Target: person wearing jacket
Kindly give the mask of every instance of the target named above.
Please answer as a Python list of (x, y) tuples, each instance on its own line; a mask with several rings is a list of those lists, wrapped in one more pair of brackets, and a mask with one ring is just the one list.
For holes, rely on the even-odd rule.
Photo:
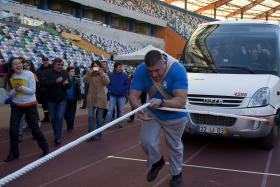
[(47, 100), (46, 95), (46, 90), (44, 86), (41, 83), (45, 73), (48, 69), (51, 69), (51, 66), (49, 62), (48, 58), (43, 56), (42, 59), (42, 65), (37, 69), (38, 79), (39, 84), (37, 85), (39, 86), (38, 88), (37, 95), (38, 103), (42, 104), (43, 112), (44, 112), (44, 116), (43, 120), (40, 121), (42, 122), (50, 122), (50, 118), (49, 114)]
[[(110, 94), (109, 103), (109, 107), (108, 112), (106, 117), (106, 121), (108, 122), (112, 121), (112, 118), (115, 106), (117, 104), (118, 117), (122, 117), (124, 114), (124, 108), (127, 95), (129, 86), (128, 80), (128, 76), (122, 71), (122, 64), (117, 62), (114, 65), (114, 69), (112, 73), (109, 73), (110, 84), (108, 86), (108, 90)], [(121, 128), (125, 127), (122, 121), (119, 125), (120, 129)]]
[(75, 68), (73, 67), (69, 67), (67, 70), (69, 77), (69, 88), (66, 90), (67, 94), (67, 101), (66, 110), (64, 116), (67, 126), (67, 131), (70, 132), (72, 131), (74, 127), (74, 123), (77, 105), (78, 100), (80, 102), (82, 98), (81, 95), (80, 85), (79, 81), (75, 77)]
[(67, 93), (66, 91), (69, 87), (69, 77), (67, 73), (63, 68), (63, 62), (61, 58), (55, 58), (52, 63), (52, 68), (47, 70), (46, 71), (44, 75), (41, 83), (46, 90), (46, 94), (48, 106), (48, 109), (50, 114), (52, 127), (54, 132), (54, 137), (55, 137), (54, 141), (56, 145), (60, 145), (61, 143), (61, 137), (63, 124), (63, 120), (67, 102)]
[(42, 149), (44, 157), (49, 151), (48, 144), (44, 136), (39, 127), (38, 120), (39, 122), (39, 116), (37, 108), (37, 102), (35, 94), (36, 90), (36, 84), (33, 72), (27, 70), (23, 70), (23, 66), (19, 58), (11, 57), (9, 64), (9, 68), (5, 83), (10, 97), (12, 97), (11, 109), (10, 124), (10, 148), (9, 153), (7, 157), (4, 161), (9, 162), (19, 158), (18, 138), (18, 134), (21, 116), (22, 117), (24, 113), (32, 131), (32, 133), (39, 146)]
[[(105, 90), (106, 86), (107, 85), (108, 85), (110, 81), (108, 75), (104, 72), (103, 67), (99, 61), (94, 61), (91, 66), (92, 67), (87, 73), (84, 80), (86, 84), (88, 84), (89, 88), (88, 91), (87, 98), (88, 120), (88, 132), (90, 132), (102, 126), (103, 124), (103, 115), (104, 109), (107, 109), (107, 98)], [(99, 133), (94, 137), (90, 140), (100, 140), (103, 133)], [(96, 128), (94, 124), (95, 120), (94, 117), (95, 112), (97, 115), (97, 123)]]

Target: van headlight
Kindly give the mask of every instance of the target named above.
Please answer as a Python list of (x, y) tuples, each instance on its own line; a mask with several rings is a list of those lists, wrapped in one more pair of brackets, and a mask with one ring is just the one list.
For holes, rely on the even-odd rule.
[(249, 103), (248, 107), (258, 107), (268, 105), (270, 92), (268, 87), (264, 87), (264, 88), (259, 89), (253, 96)]

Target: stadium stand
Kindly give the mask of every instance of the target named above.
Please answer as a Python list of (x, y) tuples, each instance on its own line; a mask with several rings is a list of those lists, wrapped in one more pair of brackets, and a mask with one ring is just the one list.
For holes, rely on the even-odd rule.
[(118, 41), (108, 40), (99, 36), (92, 34), (87, 34), (81, 33), (82, 38), (86, 39), (88, 41), (94, 45), (95, 45), (111, 54), (125, 54), (133, 52), (137, 50), (138, 49), (129, 45), (125, 45), (125, 44)]
[[(93, 34), (89, 34), (81, 32), (75, 29), (68, 28), (59, 24), (56, 24), (52, 23), (52, 27), (56, 29), (58, 32), (62, 32), (64, 31), (70, 33), (76, 34), (81, 36), (81, 37), (95, 46), (96, 46), (109, 53), (114, 55), (125, 54), (133, 52), (139, 49), (139, 48), (131, 46), (132, 45), (127, 45), (124, 43), (119, 41), (107, 39), (97, 35)], [(140, 44), (139, 44), (140, 46), (142, 45)], [(141, 47), (146, 47), (144, 46), (143, 46)]]
[(62, 14), (56, 11), (50, 10), (44, 10), (37, 8), (35, 8), (16, 3), (13, 1), (7, 1), (4, 3), (0, 3), (0, 4), (4, 10), (7, 10), (13, 13), (18, 13), (21, 15), (25, 15), (30, 17), (34, 17), (40, 20), (63, 25), (63, 26), (67, 25), (68, 28), (76, 29), (80, 32), (87, 33), (93, 33), (98, 36), (102, 36), (104, 38), (111, 40), (116, 40), (136, 48), (141, 48), (150, 44), (151, 44), (158, 48), (164, 48), (164, 40), (160, 38), (145, 35), (112, 28), (107, 26), (108, 25), (97, 23), (93, 20), (90, 25), (88, 20), (82, 19), (75, 17), (72, 15), (68, 15)]
[(124, 2), (119, 0), (103, 0), (109, 3), (111, 3), (118, 6), (130, 9), (133, 9), (134, 11), (138, 11), (144, 14), (146, 14), (157, 18), (160, 19), (166, 20), (168, 22), (168, 26), (175, 30), (178, 33), (185, 37), (188, 37), (190, 33), (192, 33), (195, 28), (201, 23), (206, 22), (206, 20), (190, 15), (162, 5), (157, 1), (146, 0), (144, 1), (128, 1)]
[[(81, 38), (99, 48), (112, 55), (124, 54), (133, 52), (141, 48), (145, 47), (148, 43), (148, 41), (134, 41), (130, 43), (127, 41), (122, 40), (123, 38), (116, 35), (115, 37), (108, 37), (110, 34), (106, 31), (102, 29), (97, 32), (92, 32), (94, 31), (86, 28), (70, 22), (69, 20), (75, 20), (75, 22), (84, 23), (95, 23), (86, 25), (94, 25), (99, 27), (103, 27), (111, 29), (109, 25), (107, 25), (100, 21), (93, 20), (86, 18), (79, 19), (70, 14), (64, 12), (60, 12), (55, 10), (48, 10), (48, 11), (39, 9), (35, 6), (27, 4), (20, 3), (16, 1), (6, 1), (16, 6), (23, 7), (27, 9), (34, 9), (34, 11), (47, 13), (53, 16), (55, 15), (60, 17), (69, 21), (62, 25), (61, 23), (54, 22), (55, 30), (61, 33), (61, 32), (65, 31), (69, 33), (74, 33), (80, 36)], [(203, 22), (206, 22), (206, 20), (198, 16), (198, 17), (182, 12), (167, 5), (159, 1), (154, 1), (148, 0), (142, 1), (138, 1), (130, 0), (132, 1), (110, 0), (100, 0), (107, 3), (108, 3), (140, 13), (154, 17), (160, 20), (166, 20), (169, 27), (182, 36), (187, 38), (192, 31), (197, 27), (197, 25)], [(20, 12), (19, 13), (18, 8), (16, 12), (22, 16), (27, 16), (33, 18), (34, 15), (26, 15), (24, 11)], [(163, 48), (163, 45), (157, 45), (153, 44), (154, 46), (159, 48)], [(70, 59), (69, 63), (73, 63), (74, 60)], [(46, 19), (48, 22), (54, 18), (49, 18), (51, 19)], [(41, 20), (40, 14), (37, 15), (35, 14)], [(4, 54), (5, 58), (7, 57), (7, 54)], [(114, 38), (120, 39), (116, 41)], [(78, 3), (79, 1), (73, 1)], [(84, 1), (80, 1), (82, 3)], [(36, 58), (35, 61), (36, 64)]]
[(0, 26), (0, 50), (4, 59), (7, 61), (9, 57), (14, 56), (21, 56), (25, 58), (33, 61), (36, 66), (39, 64), (42, 55), (46, 56), (52, 59), (56, 57), (60, 57), (64, 59), (67, 64), (74, 64), (76, 61), (78, 65), (88, 66), (92, 59), (102, 59), (102, 57), (97, 55), (92, 54), (77, 46), (73, 44), (67, 40), (59, 36), (51, 34), (45, 31), (29, 27), (25, 27), (15, 24), (7, 24), (2, 22)]
[[(20, 56), (33, 61), (37, 68), (40, 64), (42, 55), (46, 56), (52, 59), (55, 57), (60, 57), (65, 60), (66, 64), (73, 65), (76, 61), (78, 66), (89, 67), (91, 63), (91, 60), (106, 60), (109, 71), (112, 71), (114, 62), (99, 55), (93, 54), (82, 49), (64, 38), (59, 36), (58, 33), (65, 32), (70, 32), (79, 35), (85, 35), (84, 33), (80, 33), (74, 29), (70, 29), (58, 24), (50, 23), (45, 23), (46, 26), (56, 29), (57, 33), (55, 34), (54, 32), (50, 33), (39, 29), (24, 25), (18, 24), (21, 22), (20, 18), (15, 15), (8, 12), (4, 12), (6, 17), (2, 16), (2, 21), (0, 21), (0, 60), (6, 61), (12, 56)], [(103, 47), (109, 49), (112, 53), (115, 45), (115, 51), (123, 52), (118, 54), (121, 54), (131, 52), (137, 48), (131, 49), (133, 48), (127, 49), (124, 44), (120, 44), (115, 41), (106, 40), (102, 38), (97, 38), (97, 36), (91, 35), (92, 38), (96, 37), (95, 44)], [(132, 72), (134, 68), (128, 65), (124, 65), (124, 67), (127, 72)], [(93, 42), (93, 39), (88, 39), (92, 42)], [(0, 14), (3, 15), (3, 10)], [(100, 43), (96, 43), (97, 41)]]

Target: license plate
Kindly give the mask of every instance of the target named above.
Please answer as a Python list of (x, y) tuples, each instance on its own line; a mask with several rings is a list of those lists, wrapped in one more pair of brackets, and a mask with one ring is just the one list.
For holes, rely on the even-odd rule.
[(212, 126), (200, 125), (199, 128), (199, 132), (202, 133), (213, 134), (226, 136), (227, 134), (227, 130), (229, 129), (222, 127)]

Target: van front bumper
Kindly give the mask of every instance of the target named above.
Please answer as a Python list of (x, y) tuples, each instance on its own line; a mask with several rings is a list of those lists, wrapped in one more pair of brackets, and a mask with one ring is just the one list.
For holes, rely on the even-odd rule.
[[(189, 119), (186, 126), (185, 132), (192, 134), (199, 134), (206, 135), (221, 136), (241, 138), (258, 138), (267, 136), (271, 130), (271, 126), (264, 122), (250, 120), (246, 119), (227, 117), (215, 116), (200, 114), (195, 114), (189, 113)], [(213, 108), (211, 112), (227, 114), (231, 114), (249, 116), (260, 116), (269, 115), (273, 114), (275, 109), (268, 105), (269, 106), (255, 108), (233, 109), (217, 108)], [(209, 107), (205, 110), (206, 108), (198, 106), (199, 107), (191, 107), (190, 111), (191, 110), (202, 111), (209, 111)]]

